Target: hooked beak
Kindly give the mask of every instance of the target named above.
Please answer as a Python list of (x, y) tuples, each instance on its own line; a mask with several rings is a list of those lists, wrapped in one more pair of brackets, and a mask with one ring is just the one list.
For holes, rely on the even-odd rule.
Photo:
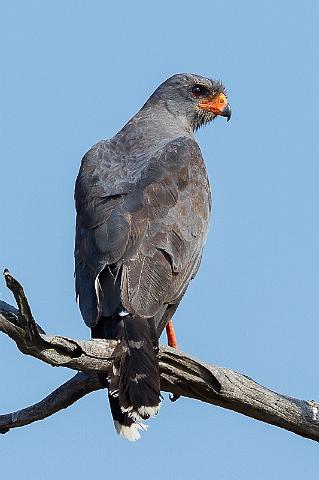
[(232, 114), (231, 108), (229, 104), (227, 104), (225, 108), (221, 111), (222, 112), (218, 114), (221, 116), (223, 116), (227, 118), (227, 123), (230, 119)]
[(228, 102), (227, 98), (224, 93), (220, 93), (212, 98), (206, 99), (199, 103), (199, 108), (208, 111), (212, 112), (216, 116), (222, 116), (227, 118), (227, 122), (230, 120), (232, 112), (231, 113), (231, 108)]

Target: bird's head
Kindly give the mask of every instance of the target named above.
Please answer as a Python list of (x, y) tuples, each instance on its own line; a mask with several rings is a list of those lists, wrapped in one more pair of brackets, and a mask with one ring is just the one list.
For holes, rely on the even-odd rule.
[(203, 77), (198, 75), (186, 73), (187, 74), (177, 74), (171, 77), (159, 86), (150, 98), (150, 102), (159, 102), (164, 105), (175, 117), (179, 117), (185, 122), (194, 130), (195, 130), (208, 123), (218, 116), (226, 117), (228, 122), (231, 116), (231, 110), (226, 93), (225, 88), (221, 82)]

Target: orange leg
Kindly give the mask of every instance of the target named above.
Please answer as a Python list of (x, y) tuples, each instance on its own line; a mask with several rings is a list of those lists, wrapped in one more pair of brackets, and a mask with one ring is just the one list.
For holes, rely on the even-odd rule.
[(177, 349), (177, 344), (176, 337), (174, 329), (172, 320), (169, 320), (169, 321), (166, 326), (166, 332), (168, 341), (168, 345), (173, 348)]
[[(168, 345), (173, 348), (177, 349), (177, 344), (176, 337), (173, 325), (172, 319), (167, 323), (166, 328), (166, 332), (168, 341)], [(180, 395), (173, 394), (169, 396), (169, 397), (172, 402), (174, 402), (179, 399)]]

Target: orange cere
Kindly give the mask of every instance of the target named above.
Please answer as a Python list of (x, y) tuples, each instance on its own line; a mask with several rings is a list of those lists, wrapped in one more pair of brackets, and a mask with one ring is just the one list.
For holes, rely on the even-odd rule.
[(227, 106), (228, 102), (227, 98), (224, 93), (220, 93), (218, 94), (213, 96), (208, 99), (206, 99), (199, 103), (199, 106), (201, 109), (209, 111), (217, 115), (221, 114), (224, 108)]

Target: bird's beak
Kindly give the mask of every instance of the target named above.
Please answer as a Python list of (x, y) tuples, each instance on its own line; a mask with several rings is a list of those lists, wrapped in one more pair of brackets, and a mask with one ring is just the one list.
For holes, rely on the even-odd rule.
[(229, 104), (228, 103), (224, 109), (223, 109), (219, 115), (222, 116), (226, 117), (227, 119), (227, 123), (230, 119), (232, 114), (231, 108)]
[(227, 98), (224, 93), (220, 93), (210, 98), (206, 99), (199, 103), (199, 107), (204, 110), (209, 111), (215, 114), (215, 116), (222, 116), (226, 117), (228, 122), (230, 120), (232, 112), (231, 113), (231, 108), (228, 102)]

